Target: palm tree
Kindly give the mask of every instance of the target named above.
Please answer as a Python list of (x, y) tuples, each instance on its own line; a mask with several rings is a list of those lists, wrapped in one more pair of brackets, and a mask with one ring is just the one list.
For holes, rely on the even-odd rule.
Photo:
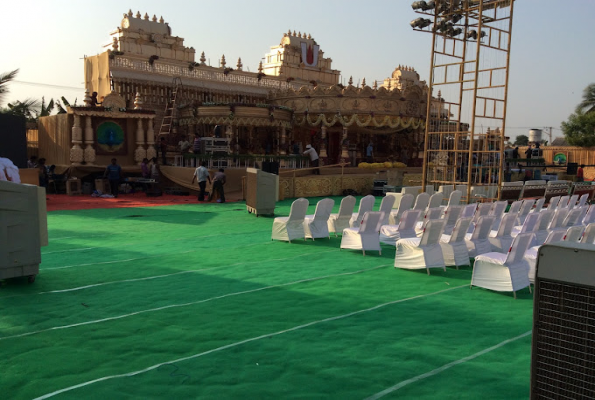
[(0, 104), (1, 104), (5, 93), (8, 93), (8, 83), (15, 78), (19, 70), (20, 69), (16, 69), (16, 70), (6, 73), (4, 73), (0, 74)]
[(583, 99), (581, 103), (577, 107), (576, 111), (579, 113), (585, 112), (588, 113), (595, 112), (595, 83), (592, 83), (585, 88), (583, 92)]
[(35, 121), (39, 112), (40, 105), (38, 100), (32, 99), (27, 99), (23, 101), (17, 101), (13, 103), (8, 103), (9, 113), (16, 115), (20, 115), (25, 117), (28, 121), (33, 122)]
[(55, 106), (53, 98), (52, 100), (51, 98), (46, 107), (44, 96), (43, 98), (42, 96), (41, 106), (40, 104), (40, 110), (37, 114), (37, 118), (46, 116), (50, 116)]

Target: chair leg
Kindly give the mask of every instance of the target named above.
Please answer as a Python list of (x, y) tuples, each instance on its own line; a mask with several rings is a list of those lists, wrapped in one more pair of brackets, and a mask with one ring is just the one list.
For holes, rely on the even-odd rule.
[(529, 287), (529, 291), (531, 295), (532, 294), (531, 285), (530, 283)]
[(443, 267), (444, 271), (445, 273), (446, 271), (446, 266)]
[(513, 295), (514, 299), (517, 299), (516, 292), (513, 291)]
[(363, 255), (364, 257), (365, 255), (365, 250), (362, 249)]
[(427, 275), (430, 275), (430, 271), (429, 268), (426, 268), (427, 272)]

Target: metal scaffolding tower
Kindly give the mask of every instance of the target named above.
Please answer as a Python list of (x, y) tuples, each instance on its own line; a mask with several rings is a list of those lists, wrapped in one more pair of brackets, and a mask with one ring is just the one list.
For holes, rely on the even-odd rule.
[[(511, 41), (514, 0), (431, 0), (413, 2), (412, 7), (416, 12), (425, 16), (411, 21), (412, 29), (432, 33), (432, 47), (424, 151), (422, 185), (462, 185), (463, 196), (469, 202), (481, 199), (499, 199), (504, 170), (504, 145)], [(435, 89), (438, 96), (432, 96)]]

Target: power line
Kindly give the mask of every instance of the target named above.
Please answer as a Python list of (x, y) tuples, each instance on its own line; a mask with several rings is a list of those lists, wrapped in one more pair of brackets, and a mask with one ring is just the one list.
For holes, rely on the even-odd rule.
[(59, 89), (73, 90), (80, 91), (84, 91), (85, 88), (81, 87), (77, 87), (65, 86), (49, 84), (36, 82), (30, 82), (15, 80), (14, 80), (10, 82), (12, 83), (16, 83), (25, 85), (36, 86), (41, 86), (54, 88)]

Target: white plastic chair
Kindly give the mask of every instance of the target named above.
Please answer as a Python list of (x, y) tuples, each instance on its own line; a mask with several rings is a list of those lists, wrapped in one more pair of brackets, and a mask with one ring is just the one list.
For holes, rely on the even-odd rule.
[(349, 222), (349, 227), (355, 228), (359, 227), (363, 219), (364, 214), (367, 212), (372, 212), (375, 201), (375, 197), (371, 195), (367, 195), (360, 200), (359, 208), (357, 213), (353, 213), (351, 218)]
[(342, 233), (344, 229), (349, 227), (349, 222), (352, 216), (356, 201), (356, 198), (352, 196), (347, 196), (340, 202), (339, 212), (335, 214), (330, 214), (328, 222), (328, 228), (329, 232), (335, 233), (335, 236), (337, 236), (337, 231)]
[(398, 209), (395, 211), (391, 211), (389, 218), (389, 224), (393, 225), (397, 225), (399, 222), (403, 213), (407, 211), (412, 209), (412, 207), (414, 200), (414, 196), (410, 194), (406, 194), (402, 196)]
[(404, 212), (398, 224), (394, 225), (381, 225), (379, 238), (381, 242), (389, 245), (396, 246), (396, 241), (402, 238), (412, 238), (417, 236), (415, 228), (421, 212), (418, 210), (411, 210), (411, 209)]
[(461, 217), (463, 210), (463, 206), (457, 205), (448, 206), (444, 213), (444, 218), (446, 222), (444, 230), (444, 234), (451, 234), (457, 222)]
[[(528, 264), (529, 268), (528, 276), (531, 283), (534, 283), (536, 267), (536, 261), (539, 249), (542, 246), (540, 245), (529, 248), (525, 253), (524, 257)], [(555, 243), (563, 241), (566, 232), (562, 230), (556, 230), (549, 233), (543, 244)]]
[(414, 210), (419, 210), (423, 213), (424, 213), (428, 206), (430, 197), (429, 194), (425, 193), (420, 193), (417, 197), (415, 201), (415, 203), (413, 207)]
[(595, 223), (588, 224), (583, 234), (583, 236), (581, 240), (581, 243), (591, 244), (595, 244)]
[(461, 218), (465, 218), (469, 217), (473, 218), (474, 215), (476, 211), (478, 203), (470, 203), (472, 204), (465, 205), (461, 214)]
[(476, 257), (474, 264), (471, 282), (471, 287), (476, 286), (495, 291), (512, 291), (515, 299), (517, 291), (526, 287), (530, 287), (530, 283), (528, 275), (529, 271), (529, 267), (524, 255), (533, 239), (533, 233), (528, 233), (524, 234), (520, 234), (515, 238), (509, 251), (505, 253), (490, 252)]
[(580, 196), (579, 201), (577, 205), (577, 207), (581, 207), (587, 205), (587, 202), (589, 198), (589, 193), (587, 193)]
[(316, 206), (315, 213), (312, 215), (306, 215), (304, 221), (305, 239), (310, 238), (313, 240), (316, 238), (323, 238), (328, 237), (330, 240), (330, 233), (328, 227), (328, 221), (334, 206), (334, 199), (327, 198), (319, 201)]
[(579, 195), (572, 195), (569, 200), (568, 203), (568, 208), (571, 209), (575, 208), (579, 199)]
[(462, 218), (458, 219), (451, 234), (443, 234), (440, 240), (440, 244), (443, 254), (445, 264), (449, 266), (454, 265), (457, 269), (461, 266), (466, 266), (470, 265), (470, 259), (465, 240), (466, 233), (472, 218), (468, 217), (469, 218)]
[(456, 206), (460, 205), (460, 203), (462, 196), (462, 192), (459, 190), (454, 190), (450, 194), (447, 206)]
[(366, 212), (360, 226), (356, 228), (348, 228), (344, 229), (340, 247), (342, 249), (347, 249), (362, 250), (364, 257), (366, 250), (378, 251), (381, 256), (381, 251), (379, 239), (379, 231), (381, 226), (381, 222), (384, 216), (382, 212)]
[(535, 203), (535, 205), (532, 211), (530, 212), (533, 212), (538, 213), (542, 211), (544, 203), (545, 203), (545, 198), (541, 197), (543, 198), (539, 198)]
[(557, 209), (560, 199), (561, 196), (555, 196), (551, 198), (550, 199), (547, 209), (549, 211), (553, 211)]
[(445, 220), (430, 220), (421, 238), (412, 238), (400, 239), (396, 242), (395, 263), (395, 268), (410, 269), (426, 269), (429, 276), (431, 268), (443, 268), (446, 272), (446, 267), (439, 242), (445, 224)]
[[(540, 221), (545, 217), (546, 217), (550, 214), (540, 213), (530, 213), (525, 219), (523, 225), (513, 227), (512, 236), (515, 237), (519, 234), (524, 233), (535, 233), (539, 228)], [(545, 229), (547, 232), (547, 225)]]
[(507, 212), (512, 213), (517, 213), (520, 211), (523, 201), (524, 200), (516, 200), (518, 201), (514, 201), (510, 207), (509, 211)]
[(566, 195), (561, 197), (559, 202), (558, 204), (558, 208), (569, 208), (569, 204), (570, 196)]
[(564, 241), (576, 243), (580, 240), (583, 234), (585, 226), (579, 225), (577, 226), (572, 226), (568, 228), (564, 237)]
[(525, 199), (527, 200), (523, 200), (521, 207), (518, 213), (518, 222), (519, 224), (523, 224), (527, 216), (531, 211), (532, 208), (535, 203), (535, 200), (531, 199)]
[(291, 240), (302, 238), (305, 238), (304, 221), (309, 203), (308, 199), (300, 198), (294, 201), (291, 206), (289, 217), (278, 217), (274, 219), (272, 230), (272, 240), (279, 240), (291, 242)]
[(551, 222), (548, 228), (549, 231), (556, 229), (558, 229), (565, 228), (564, 224), (563, 226), (564, 221), (568, 215), (569, 211), (568, 209), (564, 208), (558, 208), (555, 212)]
[(492, 230), (497, 230), (500, 224), (500, 222), (508, 205), (508, 202), (504, 200), (505, 201), (498, 201), (493, 203), (489, 213), (488, 215), (496, 217), (495, 218), (494, 225), (492, 226)]
[(583, 225), (588, 225), (592, 223), (595, 223), (595, 204), (588, 206), (589, 208), (585, 216), (582, 221)]
[(562, 223), (561, 227), (567, 228), (578, 225), (582, 225), (582, 221), (587, 213), (586, 207), (584, 208), (575, 208), (570, 210)]
[(506, 252), (510, 247), (512, 243), (513, 239), (511, 233), (516, 221), (517, 215), (508, 213), (502, 218), (498, 231), (492, 231), (489, 236), (488, 239), (491, 245), (491, 251), (496, 252)]
[(465, 241), (471, 258), (481, 254), (487, 253), (491, 251), (491, 244), (489, 240), (489, 236), (494, 219), (494, 217), (488, 216), (481, 216), (476, 224), (472, 233), (466, 235)]
[(440, 192), (432, 194), (429, 200), (428, 207), (426, 208), (439, 208), (442, 202), (442, 194)]
[(488, 216), (491, 210), (491, 203), (480, 203), (477, 207), (475, 214), (473, 216), (472, 222), (469, 229), (468, 233), (472, 232), (479, 219), (484, 216)]
[(385, 196), (382, 200), (380, 205), (379, 208), (379, 212), (383, 212), (384, 214), (384, 218), (382, 222), (381, 220), (381, 225), (384, 225), (389, 224), (389, 217), (390, 217), (394, 202), (395, 202), (395, 198), (390, 196)]
[(535, 245), (539, 245), (543, 244), (547, 237), (549, 233), (548, 229), (554, 216), (556, 211), (552, 210), (547, 210), (540, 213), (541, 217), (539, 220), (539, 223), (536, 230), (534, 231), (535, 237)]
[(444, 202), (448, 202), (450, 201), (450, 197), (452, 193), (455, 189), (454, 190), (454, 185), (442, 185), (438, 187), (438, 192), (442, 194), (443, 200), (443, 204)]

